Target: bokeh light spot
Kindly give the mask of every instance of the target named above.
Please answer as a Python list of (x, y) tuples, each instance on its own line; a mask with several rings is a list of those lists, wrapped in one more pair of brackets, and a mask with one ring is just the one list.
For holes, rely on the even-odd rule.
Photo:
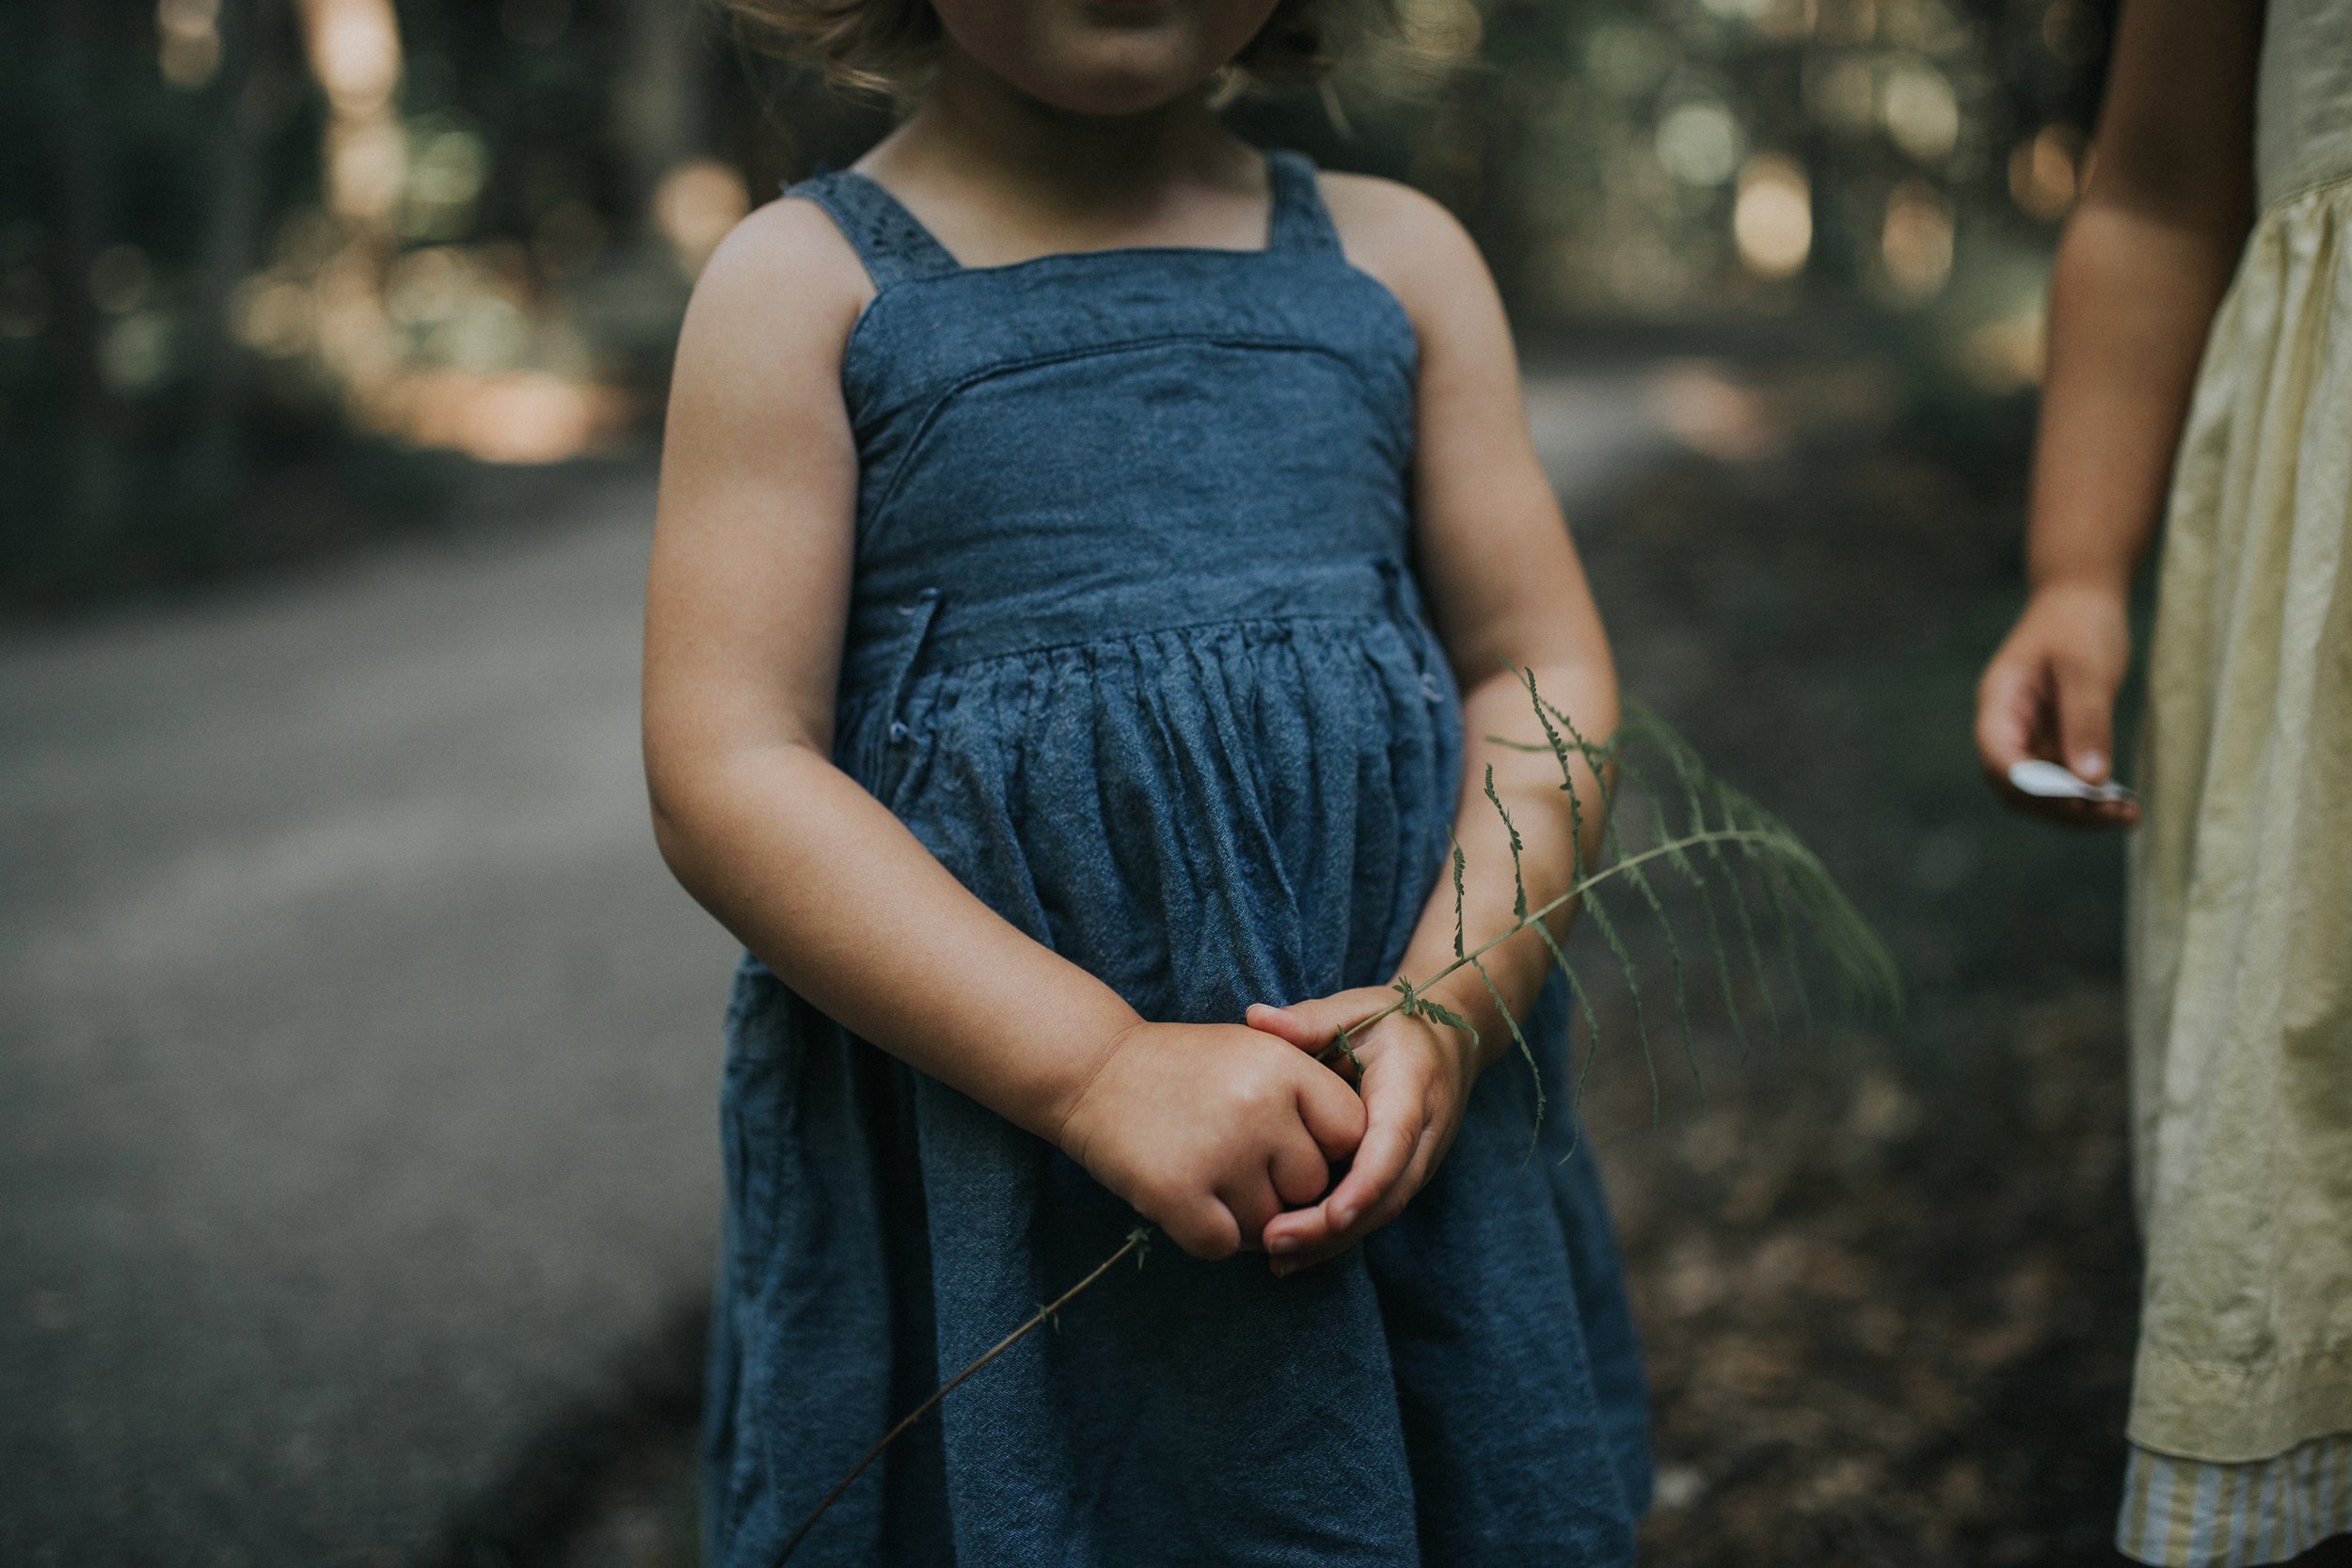
[(173, 325), (171, 318), (160, 310), (143, 309), (126, 316), (111, 325), (99, 342), (99, 370), (109, 387), (119, 392), (135, 394), (150, 390), (166, 379), (171, 370)]
[(2012, 148), (2008, 166), (2009, 191), (2021, 210), (2041, 220), (2051, 221), (2064, 215), (2078, 193), (2082, 150), (2081, 136), (2070, 126), (2052, 123)]
[(2037, 291), (2010, 312), (1975, 326), (1962, 340), (1956, 360), (1963, 373), (1981, 389), (1998, 395), (2013, 393), (2039, 383), (2044, 372), (2046, 356), (2046, 303), (2043, 295)]
[(220, 64), (221, 45), (218, 32), (219, 0), (157, 0), (158, 67), (164, 81), (175, 87), (191, 91), (210, 83)]
[(1908, 303), (1924, 300), (1939, 293), (1950, 274), (1954, 242), (1953, 219), (1944, 198), (1924, 181), (1911, 180), (1900, 183), (1890, 196), (1881, 234), (1881, 252), (1886, 287), (1898, 300)]
[(1962, 123), (1958, 102), (1951, 86), (1942, 73), (1923, 61), (1914, 61), (1889, 73), (1884, 88), (1882, 112), (1890, 138), (1907, 154), (1926, 163), (1947, 157), (1956, 147)]
[(396, 22), (389, 0), (304, 0), (311, 68), (339, 117), (365, 119), (383, 111), (400, 76), (402, 56)]
[(1730, 179), (1740, 163), (1740, 131), (1729, 109), (1712, 99), (1686, 103), (1669, 112), (1660, 123), (1655, 140), (1660, 162), (1678, 179), (1694, 185), (1718, 185)]
[(1813, 236), (1810, 185), (1804, 169), (1793, 158), (1779, 153), (1761, 153), (1750, 158), (1740, 171), (1733, 219), (1735, 239), (1743, 264), (1756, 276), (1776, 279), (1793, 277), (1803, 269), (1811, 250)]
[(676, 166), (663, 177), (653, 198), (657, 225), (673, 248), (680, 269), (690, 277), (697, 274), (712, 250), (749, 211), (749, 195), (742, 175), (731, 166), (709, 159), (696, 159)]

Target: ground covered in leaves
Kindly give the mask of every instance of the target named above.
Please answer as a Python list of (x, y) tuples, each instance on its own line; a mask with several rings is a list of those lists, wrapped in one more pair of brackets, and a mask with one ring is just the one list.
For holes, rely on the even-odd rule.
[(1664, 1091), (1656, 1124), (1622, 996), (1605, 1013), (1603, 1071), (1587, 1115), (1612, 1181), (1654, 1381), (1661, 1502), (1645, 1534), (1648, 1560), (1676, 1568), (1725, 1565), (2109, 1563), (2136, 1295), (2119, 1005), (2121, 846), (2004, 816), (1977, 777), (1968, 737), (1973, 678), (2018, 604), (2017, 426), (1975, 409), (1976, 427), (1877, 425), (1866, 369), (1845, 365), (1741, 386), (1753, 451), (1740, 462), (1677, 461), (1640, 481), (1579, 528), (1631, 693), (1662, 709), (1722, 773), (1784, 816), (1821, 854), (1891, 945), (1910, 990), (1899, 1018), (1827, 1022), (1810, 1042), (1752, 1027), (1746, 1053), (1701, 991), (1697, 1058), (1708, 1080), (1702, 1103), (1650, 985), (1650, 1027)]
[[(1605, 1040), (1585, 1114), (1612, 1182), (1654, 1381), (1660, 1502), (1644, 1536), (1646, 1560), (1672, 1568), (2109, 1563), (2135, 1291), (2117, 982), (2120, 847), (2004, 817), (1976, 776), (1967, 736), (1973, 676), (2017, 605), (2020, 446), (2015, 409), (1915, 413), (1905, 428), (1887, 422), (1905, 400), (1871, 367), (1842, 363), (1744, 375), (1701, 365), (1669, 372), (1657, 389), (1692, 418), (1695, 451), (1663, 461), (1574, 518), (1631, 693), (1680, 726), (1717, 770), (1783, 816), (1819, 850), (1896, 951), (1910, 994), (1899, 1018), (1825, 1020), (1805, 1037), (1785, 995), (1777, 1041), (1751, 980), (1739, 981), (1752, 1026), (1744, 1048), (1708, 987), (1692, 992), (1702, 1099), (1673, 1033), (1661, 943), (1637, 935), (1661, 1092), (1656, 1114), (1627, 995), (1597, 984)], [(583, 1568), (647, 1568), (692, 1561), (691, 1449), (683, 1420), (659, 1424), (584, 1481), (565, 1528), (498, 1556)]]

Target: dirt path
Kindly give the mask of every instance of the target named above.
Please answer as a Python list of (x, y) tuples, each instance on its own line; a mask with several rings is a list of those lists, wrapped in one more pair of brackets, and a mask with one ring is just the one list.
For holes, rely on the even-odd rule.
[(506, 518), (271, 584), (18, 640), (0, 650), (0, 1563), (396, 1564), (430, 1551), (455, 1501), (489, 1486), (571, 1412), (628, 1402), (631, 1359), (702, 1299), (715, 1245), (717, 1018), (732, 946), (668, 880), (650, 844), (635, 736), (636, 619), (652, 493), (644, 478), (541, 500), (560, 528), (517, 529)]

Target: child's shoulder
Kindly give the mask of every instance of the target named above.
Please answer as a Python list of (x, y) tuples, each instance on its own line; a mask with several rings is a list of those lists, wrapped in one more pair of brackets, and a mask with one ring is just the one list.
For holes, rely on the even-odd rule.
[(1483, 258), (1460, 222), (1433, 198), (1400, 182), (1377, 177), (1325, 171), (1318, 175), (1320, 191), (1349, 262), (1387, 286), (1417, 322), (1466, 288), (1478, 292), (1492, 288)]
[(874, 294), (874, 287), (855, 249), (822, 209), (807, 199), (786, 198), (769, 202), (743, 217), (713, 251), (695, 282), (684, 329), (685, 340), (718, 339), (749, 353), (831, 351), (836, 356), (851, 326)]

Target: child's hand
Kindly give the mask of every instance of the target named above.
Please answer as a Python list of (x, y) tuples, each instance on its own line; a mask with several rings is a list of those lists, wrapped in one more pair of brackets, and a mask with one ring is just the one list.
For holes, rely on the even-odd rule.
[(2139, 816), (2137, 802), (2048, 799), (2027, 795), (2009, 784), (2009, 771), (2015, 763), (2034, 757), (2058, 763), (2089, 784), (2105, 784), (2111, 772), (2112, 706), (2129, 663), (2131, 648), (2124, 596), (2119, 589), (2058, 582), (2035, 591), (2014, 628), (1985, 669), (1978, 692), (1976, 740), (1987, 779), (2011, 806), (2074, 826), (2129, 825)]
[(1339, 1075), (1279, 1039), (1243, 1026), (1136, 1023), (1118, 1036), (1061, 1118), (1057, 1143), (1094, 1177), (1195, 1257), (1216, 1260), (1255, 1244), (1270, 1221), (1284, 1209), (1312, 1203), (1330, 1186), (1330, 1164), (1354, 1155), (1365, 1130), (1365, 1106)]
[[(1457, 1133), (1481, 1063), (1469, 1037), (1400, 1011), (1351, 1037), (1350, 1047), (1361, 1067), (1359, 1086), (1366, 1118), (1364, 1132), (1349, 1172), (1319, 1204), (1278, 1214), (1263, 1228), (1263, 1241), (1278, 1275), (1333, 1258), (1393, 1218), (1425, 1183)], [(1283, 1007), (1255, 1005), (1247, 1011), (1248, 1023), (1311, 1054), (1330, 1046), (1339, 1030), (1383, 1009), (1397, 998), (1386, 988), (1362, 988)]]

